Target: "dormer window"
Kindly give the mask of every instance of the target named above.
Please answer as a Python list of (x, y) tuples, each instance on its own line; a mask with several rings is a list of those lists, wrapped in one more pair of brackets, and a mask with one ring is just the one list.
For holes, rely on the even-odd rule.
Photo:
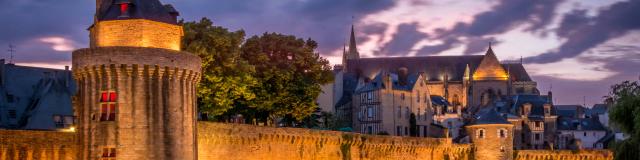
[(120, 16), (118, 17), (122, 18), (126, 18), (129, 17), (129, 14), (131, 6), (131, 2), (128, 0), (118, 0), (120, 1), (115, 4), (119, 5), (120, 9)]

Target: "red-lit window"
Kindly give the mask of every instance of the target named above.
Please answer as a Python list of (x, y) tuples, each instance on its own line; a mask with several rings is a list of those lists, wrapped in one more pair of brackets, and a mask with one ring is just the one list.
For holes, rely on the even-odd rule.
[(100, 106), (100, 121), (115, 121), (116, 115), (117, 103), (117, 93), (112, 91), (105, 91), (101, 93)]
[(101, 102), (116, 102), (117, 100), (117, 93), (112, 91), (105, 91), (101, 93)]
[(116, 158), (116, 149), (114, 148), (105, 147), (104, 149), (103, 147), (102, 154), (100, 160), (115, 160)]

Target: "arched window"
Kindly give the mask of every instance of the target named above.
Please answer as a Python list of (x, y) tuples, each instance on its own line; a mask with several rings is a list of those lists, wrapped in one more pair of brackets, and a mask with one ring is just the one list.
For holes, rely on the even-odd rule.
[(498, 129), (498, 137), (502, 138), (506, 138), (507, 136), (507, 130), (503, 128), (499, 128), (501, 129)]
[(476, 135), (478, 139), (482, 139), (485, 138), (485, 130), (483, 129), (478, 129), (476, 133)]

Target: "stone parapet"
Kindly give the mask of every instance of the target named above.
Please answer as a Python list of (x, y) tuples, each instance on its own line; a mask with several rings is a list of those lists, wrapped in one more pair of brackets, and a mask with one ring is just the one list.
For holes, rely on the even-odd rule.
[(0, 130), (0, 160), (33, 160), (37, 159), (56, 160), (69, 160), (78, 159), (76, 156), (78, 152), (78, 145), (76, 142), (76, 138), (75, 133), (71, 132), (43, 131), (8, 130)]
[(342, 132), (292, 128), (282, 128), (262, 127), (247, 125), (214, 123), (210, 122), (198, 122), (198, 156), (199, 160), (226, 159), (241, 160), (248, 159), (288, 159), (292, 160), (301, 159), (435, 159), (470, 159), (471, 150), (469, 145), (452, 144), (451, 139), (435, 138), (422, 138), (368, 135)]
[(515, 160), (613, 160), (613, 153), (608, 150), (579, 150), (575, 151), (569, 150), (559, 150), (555, 151), (547, 150), (518, 150), (515, 154)]

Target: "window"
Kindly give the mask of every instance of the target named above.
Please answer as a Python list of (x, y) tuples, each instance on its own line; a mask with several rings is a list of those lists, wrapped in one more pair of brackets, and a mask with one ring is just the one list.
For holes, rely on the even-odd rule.
[(102, 154), (100, 160), (116, 160), (116, 150), (115, 148), (105, 147), (104, 149), (103, 147)]
[(54, 123), (56, 128), (64, 128), (64, 122), (62, 116), (58, 115), (54, 115), (53, 118)]
[(506, 138), (507, 136), (507, 130), (503, 128), (502, 128), (498, 130), (498, 136), (501, 138)]
[(421, 115), (421, 108), (418, 108), (418, 112), (416, 113), (418, 113), (416, 117), (417, 120), (420, 120), (422, 118)]
[(18, 116), (17, 115), (16, 110), (9, 110), (8, 112), (9, 116), (8, 114), (9, 118), (14, 119)]
[(482, 139), (485, 137), (485, 130), (484, 129), (480, 129), (478, 130), (477, 131), (477, 138)]
[(373, 96), (373, 92), (367, 92), (367, 100), (372, 100)]
[(100, 121), (115, 121), (116, 109), (117, 103), (116, 105), (117, 99), (117, 93), (112, 91), (104, 91), (101, 93), (101, 97), (100, 102), (101, 102), (100, 109)]
[(419, 102), (420, 102), (420, 95), (419, 90), (416, 94), (416, 98), (417, 96), (416, 101)]
[(405, 100), (405, 94), (403, 93), (401, 93), (401, 100)]
[(410, 112), (409, 107), (405, 107), (405, 116), (408, 120), (410, 117)]
[(14, 95), (8, 94), (6, 94), (7, 102), (10, 103), (14, 103), (15, 97), (14, 99)]
[(586, 137), (587, 136), (587, 132), (584, 132), (584, 135), (582, 136)]
[(368, 107), (367, 110), (367, 116), (368, 118), (372, 118), (374, 114), (373, 107)]
[(428, 98), (429, 98), (426, 92), (424, 94), (424, 103), (428, 103)]
[(400, 107), (399, 105), (396, 111), (397, 113), (397, 117), (400, 118), (402, 117), (401, 105)]
[(373, 127), (371, 126), (367, 126), (367, 134), (372, 134), (373, 132)]
[(500, 152), (505, 152), (505, 147), (503, 146), (500, 147)]
[(541, 127), (541, 122), (536, 122), (538, 121), (534, 122), (536, 128), (537, 127)]
[(402, 136), (401, 127), (402, 126), (397, 126), (396, 129), (396, 136)]
[(535, 140), (538, 141), (540, 140), (540, 133), (535, 133), (534, 136)]

